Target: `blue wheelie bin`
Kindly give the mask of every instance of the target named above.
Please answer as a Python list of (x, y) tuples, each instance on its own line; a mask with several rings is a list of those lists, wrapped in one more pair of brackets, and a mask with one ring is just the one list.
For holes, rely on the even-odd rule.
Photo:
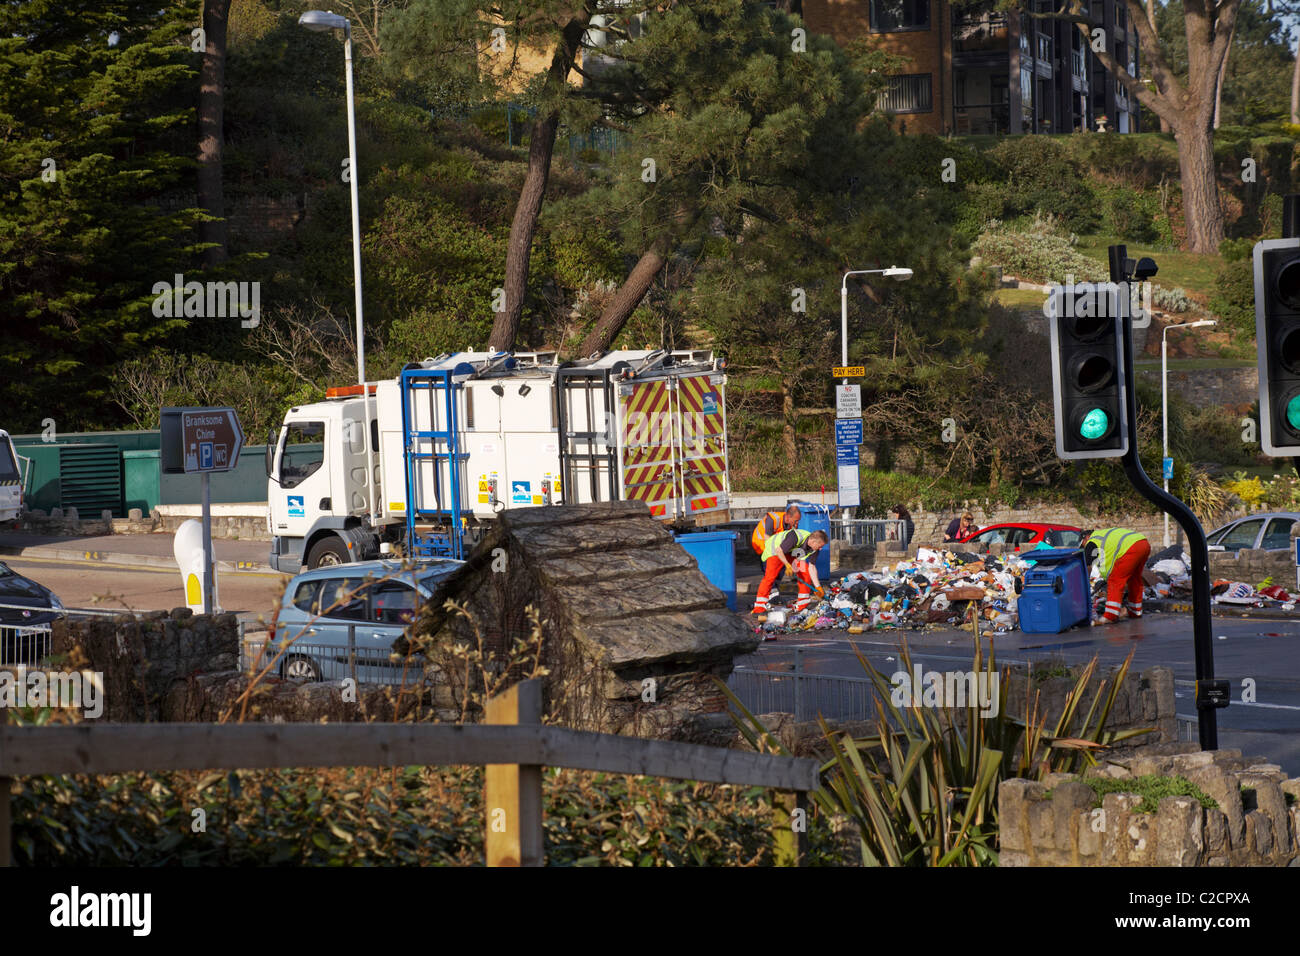
[(1091, 614), (1089, 577), (1083, 553), (1081, 549), (1059, 548), (1032, 551), (1033, 566), (1023, 575), (1023, 588), (1017, 604), (1021, 631), (1029, 633), (1060, 633), (1078, 624), (1088, 622)]
[(726, 595), (728, 609), (735, 611), (737, 598), (735, 552), (736, 532), (688, 532), (674, 535), (676, 542), (694, 558), (699, 569), (709, 581)]
[(810, 532), (819, 530), (825, 532), (828, 538), (828, 545), (819, 551), (815, 564), (820, 581), (824, 584), (828, 583), (830, 572), (830, 558), (829, 539), (831, 535), (830, 516), (830, 506), (801, 501), (789, 500), (786, 505), (797, 505), (801, 512), (799, 528)]

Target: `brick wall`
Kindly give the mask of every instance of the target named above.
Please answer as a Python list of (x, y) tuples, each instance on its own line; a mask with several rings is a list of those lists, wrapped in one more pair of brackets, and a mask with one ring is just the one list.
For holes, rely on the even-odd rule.
[(880, 34), (870, 33), (870, 0), (804, 0), (803, 19), (810, 32), (829, 35), (841, 44), (868, 36), (875, 47), (887, 52), (909, 58), (910, 62), (899, 74), (927, 74), (931, 75), (932, 107), (931, 112), (899, 114), (898, 119), (908, 132), (927, 132), (939, 134), (946, 132), (946, 117), (951, 113), (951, 16), (949, 4), (943, 0), (932, 0), (930, 29)]

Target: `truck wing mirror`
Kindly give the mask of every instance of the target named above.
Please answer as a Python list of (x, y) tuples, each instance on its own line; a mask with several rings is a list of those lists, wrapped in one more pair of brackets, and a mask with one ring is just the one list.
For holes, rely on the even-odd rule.
[(277, 443), (274, 428), (268, 429), (268, 437), (265, 449), (265, 470), (267, 478), (280, 484), (279, 479), (273, 476), (272, 472), (273, 470), (274, 456)]

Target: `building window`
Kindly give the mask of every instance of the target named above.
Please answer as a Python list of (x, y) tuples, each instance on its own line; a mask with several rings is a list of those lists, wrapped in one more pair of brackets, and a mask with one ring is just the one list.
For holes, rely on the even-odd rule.
[(883, 111), (891, 113), (923, 113), (933, 111), (931, 74), (912, 75), (894, 76), (889, 78), (889, 87), (882, 93), (878, 107)]
[(930, 0), (871, 0), (870, 9), (871, 32), (882, 33), (915, 30), (928, 30), (930, 26)]

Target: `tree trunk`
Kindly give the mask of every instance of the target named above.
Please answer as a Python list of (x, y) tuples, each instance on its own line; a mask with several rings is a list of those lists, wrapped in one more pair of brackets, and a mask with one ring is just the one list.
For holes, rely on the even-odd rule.
[(1215, 87), (1215, 99), (1213, 121), (1213, 128), (1217, 130), (1220, 125), (1221, 95), (1226, 73), (1227, 64), (1231, 53), (1233, 36), (1235, 36), (1235, 20), (1229, 35), (1228, 45), (1220, 68)]
[(792, 384), (788, 377), (783, 373), (781, 378), (782, 400), (782, 411), (783, 423), (781, 444), (787, 466), (792, 473), (797, 466), (795, 405)]
[(216, 244), (202, 252), (204, 265), (214, 266), (226, 261), (228, 254), (222, 175), (224, 62), (227, 40), (227, 24), (230, 0), (205, 0), (202, 20), (205, 37), (205, 46), (200, 69), (200, 85), (197, 110), (199, 139), (198, 148), (197, 191), (199, 205), (213, 220), (200, 223), (200, 242)]
[[(1189, 251), (1204, 254), (1215, 254), (1224, 237), (1224, 218), (1217, 190), (1217, 172), (1213, 154), (1213, 139), (1209, 131), (1185, 127), (1174, 135), (1178, 146), (1184, 213)], [(1189, 117), (1188, 127), (1196, 125)]]
[(667, 242), (655, 244), (643, 254), (602, 314), (596, 325), (584, 339), (580, 348), (580, 354), (584, 357), (607, 350), (635, 309), (643, 299), (667, 260), (666, 252)]
[[(489, 349), (509, 350), (514, 347), (521, 319), (529, 271), (531, 248), (547, 185), (559, 118), (558, 110), (553, 109), (545, 114), (539, 114), (531, 128), (528, 167), (512, 223), (507, 249), (504, 290), (504, 311), (497, 313), (489, 341)], [(581, 45), (591, 14), (589, 9), (584, 9), (582, 17), (568, 20), (553, 55), (546, 82), (545, 99), (552, 101), (560, 97)]]
[(1291, 99), (1290, 122), (1294, 125), (1300, 125), (1300, 51), (1298, 51), (1292, 80)]

